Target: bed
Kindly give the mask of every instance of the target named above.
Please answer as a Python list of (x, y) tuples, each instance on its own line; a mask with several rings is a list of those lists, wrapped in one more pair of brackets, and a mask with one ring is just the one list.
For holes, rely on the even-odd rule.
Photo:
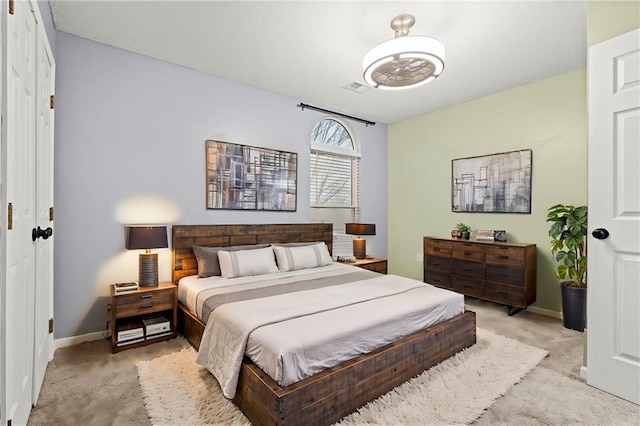
[[(412, 377), (461, 350), (475, 344), (475, 313), (466, 311), (447, 320), (415, 332), (366, 354), (360, 355), (294, 383), (281, 386), (249, 358), (243, 357), (233, 401), (245, 414), (253, 424), (329, 424), (339, 420), (346, 415)], [(183, 278), (198, 274), (198, 267), (192, 247), (196, 245), (222, 247), (250, 244), (274, 243), (309, 242), (323, 241), (330, 250), (332, 242), (332, 224), (271, 224), (267, 225), (177, 225), (173, 227), (173, 280), (176, 284)], [(179, 302), (178, 329), (196, 349), (201, 346), (205, 325), (197, 316), (193, 310)]]

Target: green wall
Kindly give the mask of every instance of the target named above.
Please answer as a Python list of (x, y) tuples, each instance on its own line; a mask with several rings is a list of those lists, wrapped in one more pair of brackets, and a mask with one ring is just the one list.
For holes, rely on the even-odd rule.
[(587, 37), (588, 47), (640, 27), (640, 0), (622, 1), (611, 1), (589, 1), (588, 6), (588, 26)]
[[(545, 219), (547, 208), (557, 203), (587, 204), (587, 150), (586, 69), (582, 68), (573, 71), (390, 125), (388, 143), (389, 170), (388, 251), (390, 272), (422, 280), (422, 265), (415, 257), (422, 252), (422, 236), (447, 236), (457, 222), (468, 223), (472, 229), (507, 229), (508, 241), (538, 244), (537, 297), (535, 307), (554, 316), (561, 310), (560, 291), (554, 271), (554, 263), (550, 253)], [(532, 148), (532, 213), (525, 214), (451, 213), (451, 159), (511, 151)]]

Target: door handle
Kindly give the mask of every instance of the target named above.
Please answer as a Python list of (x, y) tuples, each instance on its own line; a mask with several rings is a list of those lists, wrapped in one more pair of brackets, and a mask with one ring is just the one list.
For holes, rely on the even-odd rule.
[(41, 229), (39, 225), (37, 228), (33, 228), (32, 231), (32, 241), (34, 242), (39, 238), (45, 239), (45, 240), (52, 236), (53, 232), (53, 231), (51, 227), (49, 227), (45, 229)]
[(608, 238), (609, 234), (608, 230), (607, 230), (603, 228), (597, 228), (592, 232), (592, 236), (597, 239), (604, 239)]

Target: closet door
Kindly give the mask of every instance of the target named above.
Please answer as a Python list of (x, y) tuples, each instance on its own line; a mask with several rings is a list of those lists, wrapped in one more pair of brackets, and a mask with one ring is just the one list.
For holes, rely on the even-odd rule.
[(3, 347), (0, 353), (0, 424), (26, 424), (32, 407), (37, 400), (48, 362), (52, 356), (53, 335), (50, 331), (49, 322), (53, 315), (53, 240), (48, 229), (53, 227), (53, 112), (50, 100), (54, 90), (55, 65), (37, 3), (33, 1), (12, 1), (10, 11), (6, 2), (2, 3), (2, 21), (3, 55), (6, 59), (2, 69), (2, 108), (3, 130), (0, 157), (2, 167), (0, 200), (4, 206), (1, 214), (0, 247), (3, 267), (0, 279), (0, 342)]
[[(49, 323), (53, 316), (53, 214), (54, 150), (54, 128), (53, 99), (55, 75), (55, 64), (43, 25), (38, 25), (36, 52), (37, 59), (36, 74), (36, 90), (37, 94), (36, 111), (37, 126), (36, 132), (36, 226), (46, 233), (35, 240), (36, 257), (35, 280), (35, 325), (33, 376), (33, 404), (35, 405), (44, 377), (47, 365), (53, 355), (53, 333)], [(37, 20), (41, 17), (36, 15)]]
[(29, 2), (15, 0), (13, 14), (7, 14), (6, 27), (8, 37), (6, 41), (7, 65), (5, 77), (7, 81), (7, 107), (3, 114), (6, 119), (6, 191), (6, 197), (11, 217), (7, 222), (6, 239), (6, 298), (3, 302), (5, 310), (5, 383), (6, 389), (4, 418), (16, 424), (26, 424), (32, 404), (33, 380), (35, 269), (36, 259), (35, 246), (30, 235), (35, 225), (35, 196), (36, 122), (35, 117), (36, 93), (36, 19)]

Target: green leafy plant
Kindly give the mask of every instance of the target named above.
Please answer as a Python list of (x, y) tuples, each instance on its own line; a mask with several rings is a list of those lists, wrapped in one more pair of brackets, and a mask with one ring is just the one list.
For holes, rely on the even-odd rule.
[(456, 225), (456, 229), (462, 232), (468, 232), (470, 229), (471, 228), (467, 225), (463, 223), (459, 223)]
[(557, 261), (556, 274), (561, 281), (566, 281), (571, 287), (586, 287), (587, 257), (586, 237), (587, 233), (587, 206), (575, 207), (571, 205), (558, 204), (549, 208), (546, 221), (551, 223), (548, 233), (551, 238), (552, 253)]

